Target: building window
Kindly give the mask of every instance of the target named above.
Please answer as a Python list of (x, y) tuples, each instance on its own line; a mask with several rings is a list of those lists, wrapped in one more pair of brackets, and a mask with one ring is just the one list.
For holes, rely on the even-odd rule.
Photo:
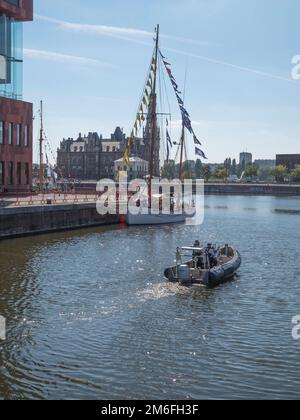
[(14, 166), (13, 162), (9, 162), (8, 165), (8, 174), (9, 178), (8, 181), (9, 185), (13, 185), (14, 183)]
[(24, 134), (24, 143), (25, 147), (28, 147), (29, 145), (29, 126), (26, 125), (25, 127)]
[(13, 123), (9, 123), (8, 128), (8, 144), (11, 145), (13, 144)]
[(0, 121), (0, 144), (2, 144), (3, 146), (4, 142), (4, 122), (2, 121)]
[(22, 126), (21, 124), (17, 124), (17, 146), (21, 146), (22, 140)]
[(29, 174), (30, 176), (29, 171), (29, 163), (25, 163), (25, 181), (26, 185), (29, 185), (30, 181)]
[(17, 164), (17, 184), (20, 185), (21, 185), (22, 180), (21, 177), (22, 179), (21, 174), (21, 164), (19, 161)]
[[(22, 84), (23, 62), (23, 39), (22, 22), (18, 22), (11, 18), (3, 14), (0, 14), (0, 96), (2, 96), (14, 99), (22, 99)], [(18, 0), (5, 0), (14, 5), (18, 4)]]
[(2, 161), (0, 161), (0, 185), (4, 185), (5, 183), (5, 179), (4, 166), (4, 162)]
[(15, 6), (19, 7), (19, 0), (4, 0), (7, 2)]

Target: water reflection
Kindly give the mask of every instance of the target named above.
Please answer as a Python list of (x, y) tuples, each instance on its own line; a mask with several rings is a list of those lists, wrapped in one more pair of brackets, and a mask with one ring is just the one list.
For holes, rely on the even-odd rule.
[[(101, 228), (0, 242), (0, 313), (8, 318), (8, 340), (0, 345), (0, 398), (170, 398), (298, 398), (300, 390), (298, 343), (291, 340), (291, 318), (300, 312), (299, 253), (299, 230), (296, 224), (298, 219), (288, 214), (274, 214), (273, 209), (300, 209), (300, 200), (265, 197), (206, 197), (205, 223), (201, 226), (178, 225), (174, 226), (134, 228)], [(195, 239), (221, 244), (229, 241), (238, 248), (243, 256), (243, 265), (236, 280), (212, 291), (202, 287), (184, 288), (178, 285), (165, 283), (162, 273), (166, 267), (173, 263), (176, 247), (193, 243)]]

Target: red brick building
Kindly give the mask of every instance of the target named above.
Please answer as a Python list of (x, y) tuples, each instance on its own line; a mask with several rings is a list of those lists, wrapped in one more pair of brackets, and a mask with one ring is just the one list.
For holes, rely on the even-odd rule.
[(23, 56), (22, 39), (22, 22), (33, 20), (33, 0), (0, 0), (0, 192), (22, 192), (31, 190), (32, 182), (32, 125), (33, 119), (32, 104), (22, 101)]
[(276, 165), (282, 165), (287, 167), (289, 171), (291, 171), (298, 165), (300, 165), (300, 154), (285, 154), (283, 155), (277, 155), (276, 158)]

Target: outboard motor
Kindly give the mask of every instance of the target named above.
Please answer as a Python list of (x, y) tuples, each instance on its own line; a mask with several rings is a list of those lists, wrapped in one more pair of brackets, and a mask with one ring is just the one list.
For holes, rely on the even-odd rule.
[(183, 264), (179, 266), (178, 273), (178, 278), (180, 282), (184, 284), (189, 283), (190, 283), (191, 279), (190, 274), (190, 270), (188, 265), (187, 264)]

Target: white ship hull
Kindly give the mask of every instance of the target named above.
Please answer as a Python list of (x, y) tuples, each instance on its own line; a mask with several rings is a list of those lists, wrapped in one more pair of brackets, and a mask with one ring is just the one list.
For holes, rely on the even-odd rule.
[(126, 217), (126, 223), (129, 225), (157, 225), (170, 224), (183, 223), (186, 221), (186, 217), (184, 214), (178, 215), (173, 214), (167, 215), (159, 214), (161, 215), (143, 214), (133, 215), (129, 213), (128, 213)]

